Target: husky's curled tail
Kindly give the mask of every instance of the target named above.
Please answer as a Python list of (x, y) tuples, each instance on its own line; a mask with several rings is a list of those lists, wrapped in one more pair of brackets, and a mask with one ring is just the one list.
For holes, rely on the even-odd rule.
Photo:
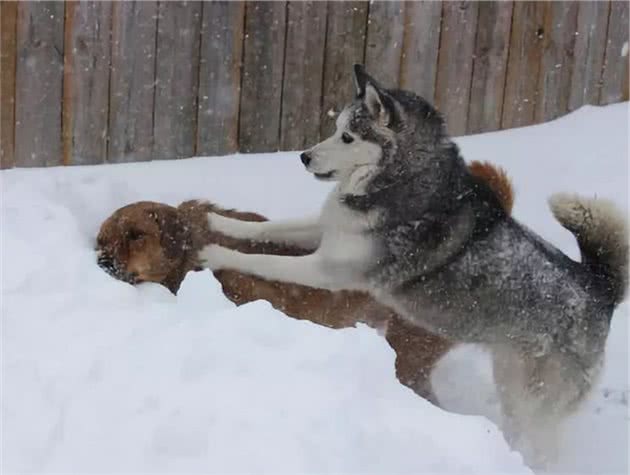
[(582, 263), (590, 268), (592, 272), (603, 277), (608, 283), (608, 291), (615, 306), (625, 298), (628, 282), (628, 229), (626, 217), (611, 201), (603, 199), (586, 198), (573, 194), (559, 193), (549, 197), (549, 204), (552, 212), (561, 225), (575, 235), (580, 249)]

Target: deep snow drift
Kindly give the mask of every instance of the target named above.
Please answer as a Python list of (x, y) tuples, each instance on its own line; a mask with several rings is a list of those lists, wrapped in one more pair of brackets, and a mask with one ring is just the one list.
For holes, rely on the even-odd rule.
[[(227, 206), (258, 211), (276, 219), (316, 211), (330, 185), (319, 183), (303, 171), (296, 152), (123, 165), (3, 171), (1, 216), (2, 326), (2, 471), (7, 472), (85, 472), (450, 473), (530, 473), (517, 453), (511, 451), (494, 424), (500, 420), (487, 355), (473, 347), (460, 347), (445, 357), (433, 377), (438, 395), (451, 413), (435, 408), (395, 381), (393, 353), (382, 337), (368, 327), (336, 331), (287, 318), (262, 301), (236, 308), (224, 298), (209, 272), (189, 274), (177, 299), (157, 285), (145, 284), (135, 288), (112, 279), (95, 265), (94, 238), (101, 221), (117, 208), (130, 202), (149, 199), (175, 204), (190, 198), (207, 198)], [(627, 210), (628, 166), (627, 103), (603, 108), (587, 107), (549, 124), (459, 139), (466, 160), (488, 160), (503, 165), (514, 179), (517, 193), (514, 215), (574, 257), (579, 255), (573, 237), (553, 220), (545, 201), (551, 192), (572, 191), (609, 197)], [(569, 421), (557, 472), (627, 473), (628, 415), (628, 324), (626, 303), (614, 315), (604, 375), (588, 402)]]

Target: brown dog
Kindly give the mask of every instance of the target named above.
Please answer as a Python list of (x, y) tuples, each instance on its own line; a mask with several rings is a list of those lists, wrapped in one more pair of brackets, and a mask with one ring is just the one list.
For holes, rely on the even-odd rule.
[[(133, 284), (145, 281), (160, 283), (176, 293), (187, 272), (199, 269), (195, 260), (198, 250), (210, 243), (215, 243), (247, 253), (290, 255), (306, 254), (312, 251), (267, 243), (245, 242), (219, 235), (208, 228), (207, 213), (211, 211), (233, 218), (250, 221), (263, 221), (267, 219), (257, 214), (221, 209), (207, 202), (187, 201), (176, 208), (163, 204), (151, 202), (134, 203), (118, 210), (102, 224), (97, 240), (98, 264), (116, 278)], [(333, 292), (290, 284), (266, 281), (259, 278), (230, 271), (219, 271), (214, 274), (222, 285), (225, 295), (238, 305), (262, 298), (284, 313), (295, 318), (304, 319), (333, 328), (349, 327), (361, 322), (376, 328), (385, 329), (386, 338), (396, 353), (396, 373), (399, 381), (412, 389), (419, 395), (435, 402), (430, 382), (430, 375), (435, 363), (453, 346), (450, 342), (418, 328), (407, 325), (389, 309), (379, 304), (366, 294), (355, 292)], [(472, 173), (485, 179), (499, 197), (506, 210), (511, 211), (513, 200), (512, 186), (504, 172), (487, 163), (473, 162), (470, 167)]]

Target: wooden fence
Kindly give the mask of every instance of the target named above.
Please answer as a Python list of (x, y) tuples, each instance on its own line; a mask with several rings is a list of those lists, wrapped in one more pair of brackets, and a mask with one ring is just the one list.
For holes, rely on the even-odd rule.
[(619, 1), (565, 2), (189, 2), (152, 1), (124, 2), (1, 2), (1, 162), (2, 168), (135, 161), (233, 153), (301, 149), (332, 132), (334, 114), (351, 96), (351, 64), (361, 62), (385, 84), (413, 90), (434, 101), (446, 117), (451, 134), (475, 133), (547, 121), (586, 104), (606, 104), (628, 99), (628, 3)]

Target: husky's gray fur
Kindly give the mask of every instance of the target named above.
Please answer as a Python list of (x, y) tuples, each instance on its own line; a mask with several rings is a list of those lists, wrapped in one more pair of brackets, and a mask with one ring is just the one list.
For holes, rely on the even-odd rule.
[(504, 412), (506, 433), (535, 462), (543, 462), (552, 454), (559, 422), (589, 393), (600, 371), (612, 313), (624, 296), (627, 283), (628, 240), (626, 219), (610, 203), (565, 195), (552, 196), (550, 204), (556, 219), (576, 236), (582, 253), (582, 262), (573, 261), (505, 213), (488, 185), (470, 175), (457, 147), (447, 135), (442, 117), (429, 103), (411, 92), (383, 88), (359, 66), (355, 66), (356, 98), (340, 115), (335, 135), (302, 154), (302, 161), (318, 178), (338, 181), (318, 217), (289, 222), (243, 223), (212, 215), (208, 218), (213, 229), (241, 238), (282, 241), (312, 246), (317, 251), (306, 257), (290, 257), (246, 255), (214, 246), (206, 247), (199, 257), (212, 269), (229, 268), (271, 279), (336, 290), (341, 288), (366, 290), (413, 323), (456, 342), (482, 343), (493, 353), (495, 375)]

